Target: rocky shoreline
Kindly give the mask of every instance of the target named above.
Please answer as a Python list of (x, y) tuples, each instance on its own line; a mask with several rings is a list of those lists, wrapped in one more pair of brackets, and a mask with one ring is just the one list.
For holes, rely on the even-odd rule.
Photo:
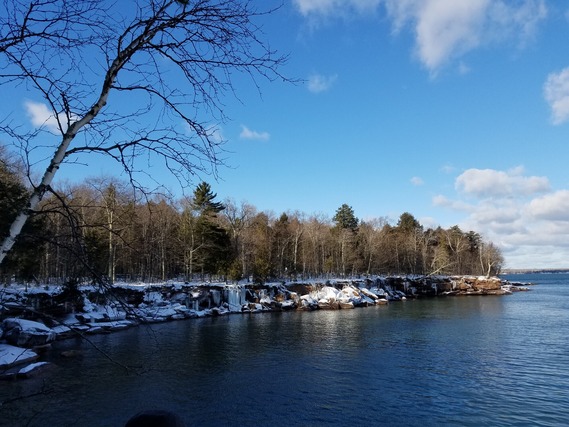
[(157, 284), (119, 284), (105, 290), (91, 286), (80, 286), (71, 293), (67, 287), (37, 287), (26, 289), (7, 287), (0, 291), (0, 312), (3, 320), (0, 326), (0, 379), (29, 378), (49, 367), (47, 363), (39, 361), (41, 352), (47, 350), (54, 340), (85, 334), (108, 333), (141, 324), (236, 313), (251, 313), (289, 310), (346, 309), (378, 305), (413, 298), (480, 295), (503, 295), (528, 290), (527, 284), (507, 282), (496, 277), (450, 276), (394, 276), (344, 280), (323, 280), (254, 284), (200, 283), (172, 282)]

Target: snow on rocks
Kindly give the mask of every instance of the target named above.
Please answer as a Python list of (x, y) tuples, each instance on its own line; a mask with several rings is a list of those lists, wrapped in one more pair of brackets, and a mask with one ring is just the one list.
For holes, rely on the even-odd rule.
[(27, 379), (39, 375), (41, 375), (44, 371), (52, 366), (52, 364), (45, 362), (37, 362), (28, 365), (18, 371), (15, 375), (19, 378)]
[(85, 304), (84, 307), (85, 313), (76, 314), (76, 318), (82, 322), (86, 323), (109, 322), (125, 320), (127, 315), (126, 312), (119, 309), (111, 305), (104, 305)]
[(31, 350), (18, 347), (7, 344), (0, 344), (0, 369), (5, 369), (16, 365), (28, 363), (37, 360), (39, 357), (37, 353)]
[[(290, 310), (345, 309), (386, 304), (390, 301), (441, 295), (496, 295), (509, 293), (520, 288), (496, 279), (476, 277), (414, 276), (397, 276), (342, 280), (282, 282), (260, 284), (244, 283), (237, 284), (168, 282), (161, 284), (117, 284), (110, 289), (100, 290), (90, 285), (78, 288), (83, 302), (79, 307), (65, 302), (53, 287), (47, 292), (44, 287), (33, 292), (9, 288), (0, 294), (0, 312), (7, 317), (0, 325), (0, 363), (0, 367), (33, 362), (38, 358), (38, 353), (23, 347), (45, 346), (55, 339), (62, 339), (77, 335), (115, 332), (142, 323), (151, 323), (210, 316), (220, 316), (232, 313), (249, 313)], [(25, 315), (27, 304), (37, 312), (45, 312), (57, 305), (59, 315), (50, 327), (38, 322), (19, 318)], [(33, 372), (40, 372), (46, 367), (42, 364), (33, 366), (23, 372), (11, 369), (11, 375), (22, 378)]]
[(27, 347), (42, 346), (55, 340), (56, 334), (53, 330), (41, 323), (29, 320), (14, 318), (6, 318), (2, 323), (4, 332), (3, 337), (10, 344), (20, 347)]
[(321, 309), (337, 309), (341, 307), (339, 307), (338, 296), (339, 292), (336, 288), (329, 286), (324, 286), (317, 292), (316, 296), (318, 307)]
[[(12, 323), (3, 323), (0, 328), (4, 330), (2, 335), (13, 344), (27, 346), (40, 345), (54, 339), (53, 335), (63, 338), (77, 332), (97, 333), (123, 329), (135, 324), (167, 321), (212, 315), (223, 315), (231, 313), (288, 310), (340, 309), (385, 304), (389, 301), (394, 301), (429, 296), (463, 294), (502, 294), (510, 292), (511, 287), (502, 286), (500, 279), (475, 277), (415, 276), (395, 276), (357, 279), (343, 279), (323, 281), (278, 282), (262, 284), (242, 283), (238, 284), (169, 282), (161, 284), (118, 284), (104, 291), (95, 289), (92, 285), (79, 290), (83, 296), (81, 311), (69, 310), (67, 316), (60, 316), (59, 322), (50, 329), (44, 326), (39, 327), (27, 338), (31, 332), (18, 333), (19, 330), (30, 331), (30, 328), (17, 327)], [(29, 295), (24, 292), (5, 292), (0, 295), (0, 304), (5, 314), (10, 312), (9, 303), (22, 308), (29, 300)], [(41, 294), (47, 299), (44, 303), (51, 307), (58, 302), (48, 300), (59, 296), (52, 290)], [(42, 312), (47, 307), (33, 306), (36, 311)]]

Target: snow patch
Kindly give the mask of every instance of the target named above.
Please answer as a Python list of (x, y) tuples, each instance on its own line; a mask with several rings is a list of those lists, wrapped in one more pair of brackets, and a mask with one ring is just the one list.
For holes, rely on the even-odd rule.
[(13, 346), (8, 344), (0, 344), (0, 368), (4, 368), (19, 364), (27, 363), (31, 361), (38, 359), (38, 354), (31, 350)]

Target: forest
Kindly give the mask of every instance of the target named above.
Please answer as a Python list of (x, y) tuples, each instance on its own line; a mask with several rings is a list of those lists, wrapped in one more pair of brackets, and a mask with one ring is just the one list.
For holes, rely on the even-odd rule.
[[(347, 277), (382, 274), (422, 274), (493, 275), (499, 273), (504, 261), (500, 250), (474, 231), (463, 231), (458, 227), (425, 229), (410, 212), (403, 212), (395, 223), (383, 217), (359, 221), (349, 204), (338, 207), (332, 219), (323, 214), (307, 214), (295, 211), (276, 214), (256, 209), (254, 205), (229, 199), (219, 202), (209, 183), (203, 182), (196, 186), (192, 195), (176, 199), (162, 195), (137, 194), (129, 185), (114, 178), (96, 178), (50, 192), (28, 222), (14, 247), (0, 268), (3, 283), (14, 281), (40, 284), (90, 280), (107, 283), (119, 281), (213, 280), (236, 281), (243, 279), (260, 283), (273, 280), (290, 280), (320, 277)], [(6, 161), (0, 164), (0, 237), (5, 237), (12, 219), (25, 204), (29, 193), (21, 176)]]

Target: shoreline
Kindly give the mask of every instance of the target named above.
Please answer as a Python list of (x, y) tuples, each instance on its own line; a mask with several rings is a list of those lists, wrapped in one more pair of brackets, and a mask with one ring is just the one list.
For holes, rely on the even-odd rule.
[(401, 300), (447, 296), (472, 296), (507, 295), (517, 291), (526, 291), (528, 284), (507, 281), (497, 277), (455, 276), (379, 276), (372, 278), (299, 281), (258, 284), (246, 284), (169, 282), (158, 284), (117, 284), (104, 291), (91, 285), (80, 286), (78, 295), (63, 297), (65, 289), (60, 286), (35, 287), (26, 290), (18, 287), (7, 287), (0, 291), (0, 305), (3, 321), (0, 325), (0, 379), (29, 378), (42, 372), (50, 365), (41, 361), (40, 353), (48, 350), (52, 341), (80, 336), (114, 332), (138, 325), (229, 314), (303, 310), (333, 310), (382, 305)]

